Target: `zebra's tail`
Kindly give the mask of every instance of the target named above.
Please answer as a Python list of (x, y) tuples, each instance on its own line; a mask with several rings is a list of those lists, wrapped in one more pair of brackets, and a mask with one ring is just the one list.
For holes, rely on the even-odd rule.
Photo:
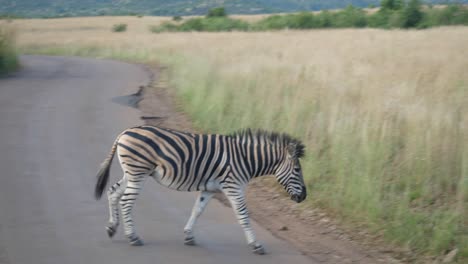
[(117, 148), (117, 144), (120, 137), (120, 134), (114, 142), (110, 152), (107, 158), (103, 161), (97, 174), (97, 180), (95, 188), (95, 199), (98, 200), (100, 199), (109, 179), (110, 167)]

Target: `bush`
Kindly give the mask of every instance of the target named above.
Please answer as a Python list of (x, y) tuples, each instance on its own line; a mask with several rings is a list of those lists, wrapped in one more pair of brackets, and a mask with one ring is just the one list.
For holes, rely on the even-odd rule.
[(217, 7), (219, 8), (214, 8), (209, 10), (206, 16), (207, 17), (225, 17), (226, 15), (226, 13), (224, 7)]
[(369, 28), (370, 27), (383, 28), (387, 28), (389, 27), (388, 23), (389, 24), (390, 17), (393, 13), (394, 12), (384, 9), (380, 9), (379, 11), (373, 14), (369, 15), (367, 20)]
[(292, 15), (285, 16), (277, 15), (273, 15), (265, 18), (257, 22), (257, 23), (252, 26), (252, 29), (257, 30), (276, 30), (288, 28), (290, 24), (288, 20)]
[(181, 31), (203, 31), (203, 18), (193, 18), (191, 19), (190, 19), (181, 24), (178, 28)]
[(316, 15), (308, 12), (304, 12), (296, 14), (282, 15), (274, 15), (261, 20), (254, 25), (251, 29), (258, 30), (274, 30), (290, 28), (291, 29), (308, 29), (317, 28), (340, 27), (363, 27), (367, 26), (367, 20), (366, 13), (362, 10), (354, 7), (350, 5), (345, 9), (341, 11), (332, 13), (327, 11), (323, 11)]
[(332, 16), (330, 12), (326, 10), (321, 12), (317, 15), (318, 20), (318, 24), (320, 28), (327, 28), (332, 26)]
[(241, 20), (224, 17), (212, 17), (208, 18), (193, 18), (186, 21), (179, 25), (168, 22), (163, 23), (159, 26), (154, 26), (149, 29), (154, 33), (167, 32), (171, 32), (182, 31), (186, 32), (191, 31), (210, 31), (214, 32), (221, 31), (245, 31), (249, 29), (249, 24), (246, 22)]
[(165, 22), (158, 26), (152, 26), (150, 27), (150, 31), (154, 33), (169, 32), (179, 31), (178, 26), (169, 22)]
[(175, 21), (181, 21), (183, 18), (180, 16), (173, 16), (172, 20)]
[(442, 9), (437, 9), (433, 8), (424, 13), (422, 24), (423, 26), (428, 27), (443, 25), (468, 25), (468, 8), (458, 4), (452, 4)]
[(334, 16), (333, 23), (334, 27), (363, 27), (367, 26), (367, 20), (366, 13), (362, 10), (358, 8), (356, 8), (351, 5), (350, 4), (347, 8), (341, 11), (334, 13), (333, 18)]
[(320, 15), (315, 16), (314, 14), (307, 12), (301, 12), (303, 13), (284, 15), (276, 15), (268, 17), (259, 21), (251, 27), (255, 30), (268, 30), (291, 29), (309, 29), (322, 27), (322, 23)]
[(416, 27), (417, 27), (422, 20), (423, 16), (423, 14), (421, 10), (421, 5), (419, 1), (420, 0), (411, 0), (405, 7), (402, 12), (401, 18), (402, 20), (401, 27), (405, 28)]
[[(408, 2), (399, 1), (395, 0), (386, 0), (381, 3), (382, 7), (379, 11), (373, 14), (368, 16), (368, 24), (370, 27), (389, 28), (415, 28), (413, 27), (422, 28), (427, 27), (429, 21), (423, 22), (425, 16), (421, 8), (421, 3), (417, 0), (411, 0)], [(426, 12), (432, 12), (432, 8), (430, 10)]]
[(117, 24), (113, 25), (112, 30), (114, 32), (125, 32), (127, 29), (127, 24), (121, 23), (122, 24)]
[(0, 75), (3, 75), (16, 69), (19, 65), (14, 43), (14, 33), (11, 29), (5, 28), (0, 27)]
[(318, 21), (316, 17), (311, 13), (306, 12), (302, 12), (288, 19), (286, 19), (291, 21), (291, 28), (305, 29), (309, 29), (318, 27)]
[(213, 17), (211, 18), (207, 18), (202, 20), (203, 27), (203, 31), (214, 31), (212, 32), (219, 31), (245, 31), (249, 29), (249, 24), (246, 22), (241, 20), (228, 18), (224, 17)]
[(399, 10), (403, 8), (403, 1), (401, 0), (382, 0), (380, 5), (382, 10)]

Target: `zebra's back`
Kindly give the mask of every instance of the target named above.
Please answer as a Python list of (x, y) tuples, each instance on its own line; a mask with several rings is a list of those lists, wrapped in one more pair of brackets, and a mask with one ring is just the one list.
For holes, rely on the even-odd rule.
[(149, 126), (141, 126), (125, 130), (118, 139), (117, 150), (121, 165), (129, 180), (137, 180), (148, 175), (153, 176), (160, 184), (179, 191), (195, 191), (204, 190), (215, 191), (219, 189), (219, 183), (229, 174), (229, 151), (231, 143), (231, 138), (227, 136), (217, 135), (194, 134), (157, 127)]

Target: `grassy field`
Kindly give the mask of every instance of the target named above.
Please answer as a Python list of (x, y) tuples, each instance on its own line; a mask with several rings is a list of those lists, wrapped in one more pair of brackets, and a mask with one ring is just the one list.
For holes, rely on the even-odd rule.
[[(18, 20), (11, 23), (18, 30), (18, 44), (25, 53), (61, 54), (113, 58), (149, 63), (158, 61), (170, 66), (171, 87), (175, 88), (184, 108), (199, 129), (211, 132), (228, 132), (245, 127), (258, 127), (288, 132), (304, 140), (307, 146), (307, 156), (302, 164), (310, 191), (309, 202), (328, 210), (348, 221), (357, 221), (382, 234), (390, 241), (422, 253), (442, 255), (450, 249), (459, 248), (459, 261), (468, 258), (468, 114), (468, 27), (449, 27), (415, 31), (356, 29), (268, 32), (258, 33), (174, 33), (150, 34), (148, 27), (169, 19), (157, 18), (111, 17), (39, 20)], [(127, 23), (127, 32), (112, 33), (111, 26), (118, 23)]]

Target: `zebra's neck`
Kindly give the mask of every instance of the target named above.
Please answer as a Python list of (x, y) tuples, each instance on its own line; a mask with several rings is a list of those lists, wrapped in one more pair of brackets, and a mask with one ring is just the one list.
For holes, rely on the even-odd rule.
[(238, 137), (237, 140), (237, 144), (240, 148), (239, 151), (242, 155), (245, 168), (248, 172), (248, 176), (252, 178), (265, 175), (269, 175), (273, 174), (278, 164), (282, 154), (282, 148), (276, 143), (274, 143), (267, 139), (262, 137), (258, 138), (246, 138)]

